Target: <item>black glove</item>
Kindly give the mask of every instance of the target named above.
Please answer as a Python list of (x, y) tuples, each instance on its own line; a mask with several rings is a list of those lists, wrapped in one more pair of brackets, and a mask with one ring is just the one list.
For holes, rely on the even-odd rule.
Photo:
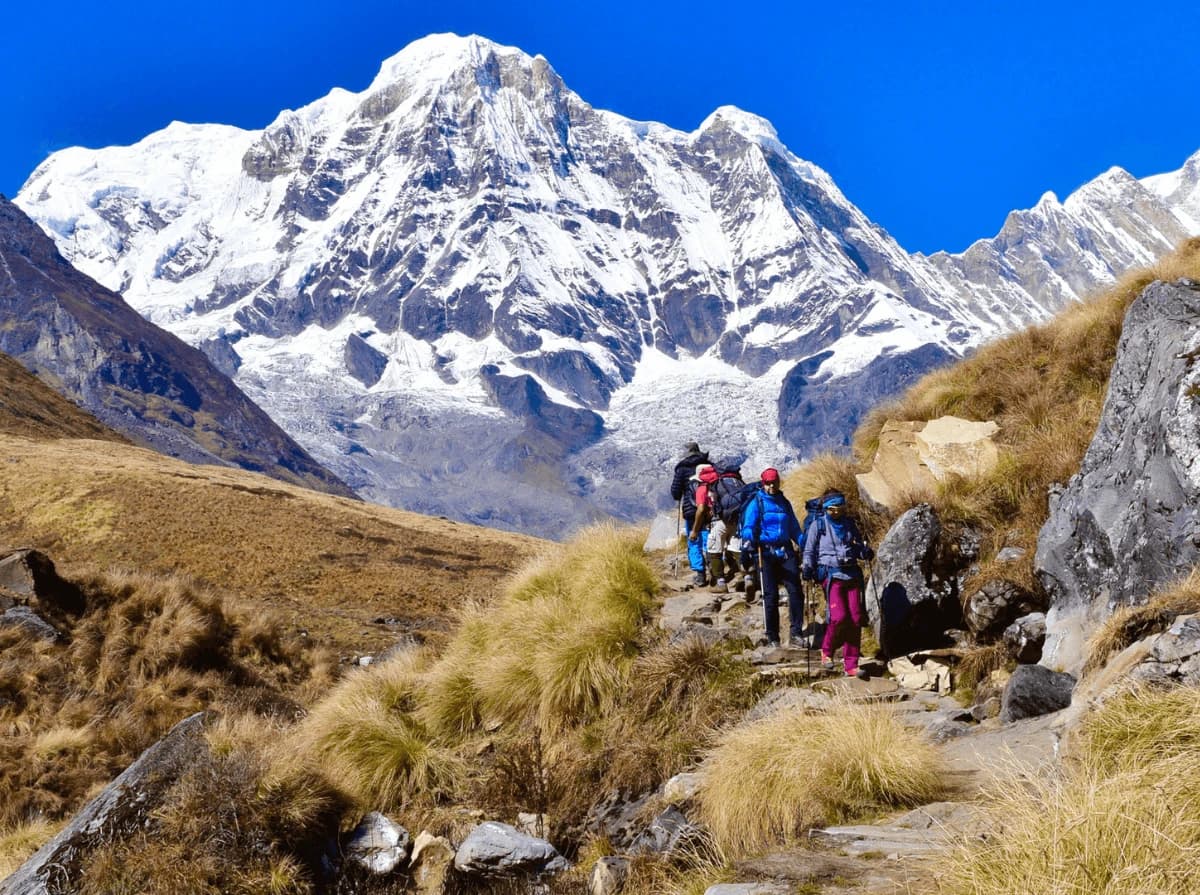
[(750, 569), (754, 567), (756, 558), (755, 553), (751, 547), (747, 546), (743, 546), (740, 552), (740, 562), (743, 569)]
[(865, 543), (860, 545), (857, 552), (860, 559), (868, 562), (874, 559), (875, 554), (872, 548)]
[(817, 581), (817, 575), (815, 567), (806, 564), (802, 569), (802, 577), (804, 581), (813, 582)]

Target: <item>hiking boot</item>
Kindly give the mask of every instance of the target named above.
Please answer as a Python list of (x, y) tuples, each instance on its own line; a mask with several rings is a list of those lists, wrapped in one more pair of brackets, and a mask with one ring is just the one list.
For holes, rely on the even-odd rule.
[(854, 675), (857, 679), (862, 680), (868, 680), (870, 676), (869, 672), (864, 668), (859, 668), (855, 670)]
[(822, 655), (820, 662), (820, 667), (824, 670), (832, 670), (834, 667), (834, 663), (831, 657), (829, 657)]
[(711, 591), (715, 593), (725, 594), (730, 593), (725, 579), (723, 578), (718, 578)]
[(707, 583), (707, 579), (706, 574), (702, 571), (695, 571), (692, 584), (697, 587), (704, 587)]

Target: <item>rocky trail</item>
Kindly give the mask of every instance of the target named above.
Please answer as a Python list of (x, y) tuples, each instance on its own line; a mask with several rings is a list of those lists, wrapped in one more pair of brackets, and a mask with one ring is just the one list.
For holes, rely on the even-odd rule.
[[(867, 681), (845, 677), (839, 665), (832, 671), (821, 670), (819, 650), (786, 643), (779, 648), (755, 647), (744, 653), (754, 674), (771, 679), (775, 688), (747, 715), (748, 722), (791, 706), (819, 704), (830, 697), (885, 703), (910, 726), (924, 730), (935, 743), (946, 770), (948, 800), (894, 813), (870, 823), (814, 829), (804, 846), (790, 848), (737, 863), (737, 881), (710, 887), (705, 895), (773, 895), (777, 893), (875, 893), (882, 894), (932, 891), (932, 863), (966, 835), (980, 835), (982, 821), (975, 801), (995, 769), (1016, 767), (1026, 774), (1039, 774), (1053, 765), (1057, 754), (1056, 714), (1004, 724), (995, 718), (979, 721), (952, 696), (908, 688), (883, 675), (883, 663), (865, 658), (861, 665), (873, 674)], [(660, 565), (666, 589), (660, 624), (672, 637), (698, 636), (708, 640), (747, 638), (752, 643), (765, 642), (761, 597), (750, 603), (743, 592), (713, 593), (711, 588), (693, 586), (685, 558), (676, 574), (670, 554)], [(820, 612), (821, 593), (810, 585), (807, 612)], [(781, 632), (789, 631), (786, 599), (781, 601)]]

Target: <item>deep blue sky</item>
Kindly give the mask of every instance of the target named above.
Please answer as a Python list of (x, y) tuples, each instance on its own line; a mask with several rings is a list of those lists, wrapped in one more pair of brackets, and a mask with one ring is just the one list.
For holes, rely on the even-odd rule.
[(1200, 148), (1200, 2), (1031, 2), (728, 2), (575, 4), (568, 2), (308, 0), (210, 0), (206, 3), (37, 1), (14, 4), (4, 15), (6, 46), (0, 57), (0, 111), (6, 124), (0, 147), (0, 191), (12, 197), (35, 166), (55, 148), (131, 143), (175, 119), (262, 128), (283, 108), (296, 108), (339, 86), (358, 91), (369, 83), (382, 61), (416, 38), (432, 32), (475, 33), (546, 56), (571, 88), (594, 106), (691, 131), (718, 105), (734, 104), (770, 119), (791, 151), (827, 169), (851, 201), (911, 250), (961, 250), (975, 239), (995, 234), (1010, 209), (1032, 206), (1046, 189), (1065, 194), (1115, 164), (1141, 176), (1175, 169)]

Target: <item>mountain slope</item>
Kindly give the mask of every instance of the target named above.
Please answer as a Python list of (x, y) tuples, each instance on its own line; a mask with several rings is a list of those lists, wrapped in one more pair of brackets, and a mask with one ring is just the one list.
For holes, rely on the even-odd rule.
[(0, 432), (35, 439), (70, 438), (89, 438), (122, 442), (126, 439), (40, 381), (16, 361), (0, 352)]
[(633, 518), (658, 505), (664, 474), (681, 441), (697, 438), (758, 468), (845, 441), (869, 398), (894, 393), (919, 375), (996, 335), (1043, 318), (1132, 262), (1145, 263), (1194, 227), (1197, 176), (1193, 163), (1174, 181), (1139, 183), (1126, 176), (1012, 217), (1001, 234), (958, 256), (911, 256), (848, 201), (825, 172), (787, 151), (767, 121), (728, 106), (717, 110), (691, 134), (595, 109), (569, 90), (545, 60), (477, 38), (442, 35), (419, 40), (387, 62), (362, 93), (337, 90), (257, 131), (176, 123), (131, 147), (57, 152), (35, 171), (17, 198), (74, 264), (127, 297), (141, 313), (203, 349), (313, 454), (367, 497), (412, 508), (516, 528), (550, 530), (605, 512)]
[(199, 352), (145, 321), (117, 295), (96, 284), (65, 261), (45, 234), (17, 207), (0, 196), (0, 348), (62, 393), (78, 401), (111, 427), (163, 452), (195, 462), (230, 464), (262, 471), (295, 483), (349, 495), (345, 486), (314, 461)]

